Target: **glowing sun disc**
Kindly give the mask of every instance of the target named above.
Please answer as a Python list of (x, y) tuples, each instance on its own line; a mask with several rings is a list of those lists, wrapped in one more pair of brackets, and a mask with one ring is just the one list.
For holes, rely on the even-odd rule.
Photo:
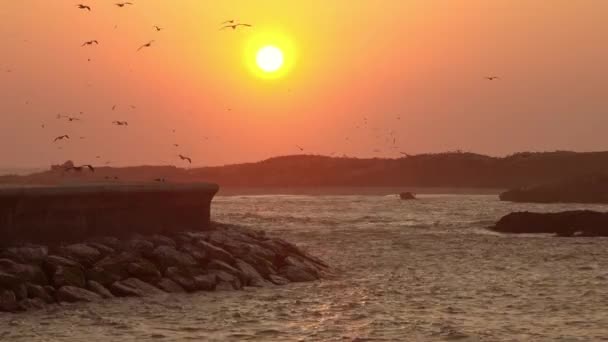
[(278, 48), (274, 46), (265, 46), (258, 51), (256, 57), (256, 62), (259, 68), (264, 71), (270, 73), (274, 72), (280, 69), (284, 62), (283, 52)]

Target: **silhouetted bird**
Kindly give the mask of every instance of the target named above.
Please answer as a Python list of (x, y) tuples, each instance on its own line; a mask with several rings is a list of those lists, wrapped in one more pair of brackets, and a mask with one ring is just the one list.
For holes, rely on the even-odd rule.
[(235, 22), (234, 18), (233, 20), (229, 20), (225, 21), (219, 25), (234, 24)]
[(236, 30), (238, 26), (251, 27), (253, 26), (249, 24), (238, 23), (238, 24), (227, 25), (219, 29), (222, 30), (228, 28), (233, 28), (231, 29)]
[(407, 153), (403, 152), (401, 152), (399, 153), (406, 157), (411, 157), (411, 155)]
[(114, 111), (116, 109), (116, 105), (113, 105), (112, 107), (112, 111)]
[(121, 3), (116, 3), (115, 5), (122, 8), (123, 7), (126, 5), (133, 5), (133, 3), (129, 2), (123, 2)]
[(68, 139), (70, 139), (69, 135), (66, 134), (66, 135), (59, 136), (54, 139), (54, 142), (61, 140)]
[(75, 6), (77, 6), (80, 9), (85, 9), (89, 11), (91, 11), (91, 7), (87, 5), (79, 4)]
[(192, 161), (190, 157), (188, 157), (184, 156), (180, 154), (178, 155), (181, 160), (184, 161), (188, 161), (191, 165)]
[(112, 123), (118, 126), (128, 126), (128, 122), (126, 121), (113, 121)]
[(156, 25), (154, 25), (153, 28), (155, 28), (158, 33), (160, 31), (163, 30), (163, 28)]
[(495, 79), (500, 79), (500, 77), (496, 76), (488, 76), (484, 78), (490, 81), (497, 80)]
[(81, 166), (77, 166), (68, 167), (64, 170), (67, 171), (71, 171), (82, 172), (85, 167), (89, 169), (91, 172), (95, 172), (95, 168), (91, 165), (83, 165)]
[(304, 151), (304, 148), (300, 147), (302, 146), (297, 145), (296, 146), (300, 151)]
[(152, 43), (156, 41), (152, 40), (148, 42), (149, 43), (144, 44), (137, 49), (137, 51), (139, 51), (144, 48), (151, 47)]
[(84, 42), (81, 46), (89, 46), (93, 44), (99, 45), (97, 44), (99, 44), (97, 40), (92, 40)]
[(81, 119), (74, 117), (67, 117), (68, 121), (71, 122), (75, 121), (79, 121)]
[(179, 147), (179, 144), (172, 144), (176, 147)]

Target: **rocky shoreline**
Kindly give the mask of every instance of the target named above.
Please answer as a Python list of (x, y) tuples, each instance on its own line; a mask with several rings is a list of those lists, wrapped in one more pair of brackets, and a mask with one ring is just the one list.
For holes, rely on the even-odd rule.
[(233, 225), (213, 223), (207, 231), (183, 232), (161, 235), (134, 235), (126, 240), (112, 237), (100, 237), (69, 245), (49, 246), (28, 244), (0, 249), (0, 312), (16, 312), (42, 308), (57, 303), (91, 302), (118, 297), (139, 297), (170, 293), (206, 291), (226, 291), (239, 290), (246, 286), (257, 287), (267, 287), (284, 285), (293, 282), (308, 282), (331, 276), (331, 269), (326, 263), (283, 240), (266, 236), (264, 232)]
[(520, 234), (553, 234), (564, 237), (581, 236), (608, 236), (608, 213), (585, 210), (575, 210), (552, 213), (520, 212), (514, 212), (504, 216), (492, 227), (488, 229), (501, 233)]

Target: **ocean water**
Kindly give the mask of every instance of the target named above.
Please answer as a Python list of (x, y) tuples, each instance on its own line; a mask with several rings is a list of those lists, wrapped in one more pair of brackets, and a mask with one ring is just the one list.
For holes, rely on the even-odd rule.
[(484, 229), (503, 215), (516, 210), (551, 211), (584, 208), (608, 211), (608, 205), (551, 205), (502, 203), (493, 195), (421, 195), (418, 201), (401, 201), (395, 196), (252, 195), (248, 196), (217, 196), (212, 207), (214, 220), (254, 227), (293, 242), (325, 260), (340, 272), (336, 279), (265, 289), (251, 289), (235, 292), (184, 294), (142, 299), (121, 299), (92, 304), (77, 304), (18, 315), (0, 315), (0, 341), (7, 341), (226, 341), (576, 341), (608, 340), (608, 238), (562, 238), (538, 235), (512, 236), (496, 234)]

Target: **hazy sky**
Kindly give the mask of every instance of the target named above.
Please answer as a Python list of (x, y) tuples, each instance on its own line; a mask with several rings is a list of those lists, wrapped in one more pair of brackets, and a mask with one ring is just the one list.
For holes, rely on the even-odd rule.
[[(608, 150), (608, 0), (460, 0), (397, 0), (217, 1), (195, 0), (130, 0), (136, 5), (119, 8), (113, 4), (119, 0), (81, 0), (93, 8), (90, 12), (76, 8), (77, 0), (22, 0), (0, 2), (0, 166), (44, 166), (69, 159), (83, 163), (123, 165), (144, 164), (184, 164), (176, 157), (180, 153), (192, 157), (196, 166), (260, 160), (272, 156), (301, 153), (296, 145), (303, 147), (305, 153), (389, 157), (398, 157), (400, 151), (416, 153), (462, 149), (496, 156), (523, 150)], [(248, 68), (246, 52), (249, 42), (278, 39), (291, 45), (284, 56), (292, 67), (278, 78), (265, 80)], [(220, 31), (220, 22), (232, 18), (255, 27)], [(81, 118), (73, 122), (55, 119), (58, 113)], [(53, 137), (69, 133), (71, 141), (52, 143)], [(129, 121), (128, 128), (111, 125), (114, 120)], [(81, 47), (84, 41), (96, 39), (100, 45)], [(501, 75), (500, 81), (483, 80), (486, 75)], [(139, 46), (153, 39), (152, 47), (136, 51)], [(157, 33), (153, 24), (166, 28)]]

